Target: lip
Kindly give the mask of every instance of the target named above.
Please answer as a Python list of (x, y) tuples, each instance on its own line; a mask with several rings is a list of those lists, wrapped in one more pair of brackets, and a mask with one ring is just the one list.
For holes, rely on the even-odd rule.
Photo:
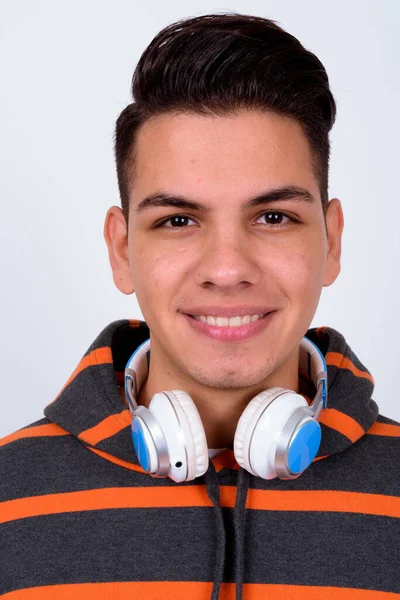
[(182, 315), (194, 330), (215, 340), (227, 342), (243, 341), (261, 333), (270, 323), (277, 311), (275, 310), (267, 314), (267, 315), (245, 325), (234, 327), (213, 326), (196, 319), (187, 314)]
[(205, 316), (224, 317), (228, 318), (238, 316), (253, 315), (257, 314), (259, 315), (268, 313), (276, 310), (275, 307), (270, 307), (263, 305), (246, 305), (243, 304), (229, 307), (224, 307), (216, 305), (207, 305), (195, 307), (179, 311), (184, 314), (194, 316), (199, 316), (203, 315)]

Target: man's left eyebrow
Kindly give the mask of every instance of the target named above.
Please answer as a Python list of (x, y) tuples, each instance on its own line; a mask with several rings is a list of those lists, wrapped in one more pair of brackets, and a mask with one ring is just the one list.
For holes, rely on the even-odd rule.
[[(157, 192), (145, 197), (138, 205), (134, 211), (138, 214), (154, 207), (172, 207), (203, 212), (209, 211), (208, 207), (196, 201), (184, 196), (161, 192)], [(268, 203), (289, 200), (297, 200), (303, 202), (312, 203), (316, 200), (309, 191), (303, 188), (290, 186), (269, 190), (247, 200), (241, 207), (242, 211)]]

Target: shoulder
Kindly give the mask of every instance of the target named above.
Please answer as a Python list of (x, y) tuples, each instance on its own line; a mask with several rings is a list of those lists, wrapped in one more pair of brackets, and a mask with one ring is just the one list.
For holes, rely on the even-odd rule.
[(45, 417), (5, 437), (0, 440), (0, 504), (12, 500), (41, 496), (56, 497), (60, 494), (112, 487), (141, 486), (146, 475), (138, 470), (130, 470), (118, 463), (122, 461), (113, 461), (111, 456), (104, 452), (98, 453), (97, 449), (87, 445), (70, 433)]
[(390, 465), (398, 469), (400, 460), (400, 424), (394, 420), (383, 415), (378, 415), (377, 420), (366, 432), (352, 447), (355, 453), (359, 452), (365, 459), (369, 463), (373, 461), (377, 466), (387, 469), (391, 469)]
[(398, 476), (400, 468), (400, 424), (394, 420), (379, 414), (377, 420), (365, 434), (345, 451), (336, 455), (332, 455), (328, 460), (333, 468), (334, 476), (346, 490), (373, 494), (400, 497), (400, 480)]
[(56, 464), (62, 456), (66, 456), (76, 444), (72, 435), (46, 418), (42, 418), (0, 439), (0, 502), (19, 497), (30, 495), (36, 491), (40, 494), (40, 487), (45, 479), (49, 477), (56, 469)]
[(44, 417), (0, 439), (0, 468), (3, 474), (7, 464), (12, 468), (15, 460), (28, 458), (35, 447), (40, 446), (43, 448), (42, 444), (48, 444), (49, 449), (56, 439), (61, 438), (69, 438), (73, 437), (70, 433)]
[[(391, 447), (398, 448), (400, 443), (400, 423), (383, 415), (379, 414), (375, 422), (366, 433), (368, 439), (374, 441), (378, 444), (383, 444), (386, 448), (390, 449)], [(396, 458), (400, 458), (398, 454)]]

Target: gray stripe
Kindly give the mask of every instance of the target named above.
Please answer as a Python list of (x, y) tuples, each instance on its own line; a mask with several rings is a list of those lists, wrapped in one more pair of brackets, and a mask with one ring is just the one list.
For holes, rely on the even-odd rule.
[[(0, 593), (23, 587), (61, 583), (109, 581), (155, 581), (160, 580), (183, 581), (212, 581), (215, 556), (215, 535), (213, 508), (199, 509), (113, 510), (55, 515), (21, 520), (1, 527), (0, 574)], [(308, 585), (340, 586), (400, 592), (400, 576), (398, 566), (400, 531), (400, 519), (355, 514), (247, 511), (245, 537), (245, 582)], [(228, 532), (225, 580), (235, 580), (234, 542), (231, 525), (234, 512), (230, 509), (224, 509), (224, 519)]]

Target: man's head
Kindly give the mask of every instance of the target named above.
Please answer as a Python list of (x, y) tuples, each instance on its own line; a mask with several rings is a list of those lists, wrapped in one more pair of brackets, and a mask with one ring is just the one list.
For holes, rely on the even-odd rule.
[[(172, 24), (157, 35), (143, 54), (134, 73), (132, 89), (134, 100), (121, 114), (117, 122), (115, 145), (118, 177), (123, 211), (116, 207), (108, 209), (105, 231), (115, 283), (124, 294), (134, 293), (151, 332), (152, 357), (173, 382), (213, 389), (246, 389), (250, 395), (292, 377), (297, 366), (298, 345), (313, 319), (323, 286), (331, 285), (339, 273), (343, 219), (339, 200), (328, 201), (329, 131), (335, 119), (335, 105), (323, 65), (291, 35), (264, 18), (233, 14), (204, 16)], [(221, 342), (195, 330), (190, 313), (213, 315), (213, 307), (238, 309), (238, 315), (244, 305), (249, 313), (275, 311), (268, 325), (259, 333), (242, 341)], [(264, 203), (253, 200), (264, 195)]]

